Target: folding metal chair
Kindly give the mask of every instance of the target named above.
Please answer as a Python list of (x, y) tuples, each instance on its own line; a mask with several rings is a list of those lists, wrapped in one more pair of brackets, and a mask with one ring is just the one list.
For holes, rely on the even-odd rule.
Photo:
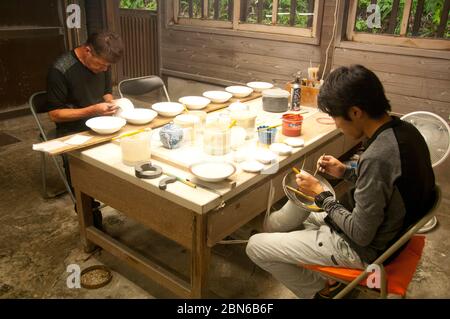
[[(52, 138), (56, 137), (56, 134), (49, 132), (45, 131), (41, 122), (38, 115), (39, 114), (48, 112), (47, 95), (46, 91), (42, 91), (33, 94), (29, 100), (29, 105), (30, 109), (40, 133), (39, 137), (43, 142), (48, 141), (49, 137)], [(59, 195), (63, 193), (63, 192), (56, 194), (49, 194), (47, 189), (46, 172), (47, 174), (46, 155), (44, 152), (40, 152), (41, 156), (41, 174), (43, 190), (43, 198), (52, 198)], [(51, 156), (52, 159), (56, 167), (60, 177), (64, 184), (67, 192), (68, 192), (74, 204), (76, 201), (65, 175), (62, 169), (55, 156)]]
[[(369, 266), (365, 270), (324, 266), (314, 265), (302, 265), (302, 267), (319, 272), (325, 277), (347, 284), (348, 285), (333, 298), (339, 300), (352, 290), (360, 286), (367, 286), (366, 278), (372, 274), (375, 267), (380, 269), (380, 298), (387, 298), (388, 294), (404, 297), (408, 286), (413, 277), (418, 263), (422, 254), (426, 237), (415, 235), (426, 223), (434, 217), (440, 204), (441, 196), (440, 186), (436, 185), (433, 205), (426, 215), (413, 225), (389, 248)], [(392, 261), (386, 262), (390, 257), (402, 247), (404, 247), (399, 254)]]
[(153, 76), (147, 76), (135, 78), (127, 79), (120, 82), (118, 86), (118, 90), (122, 99), (126, 95), (139, 96), (161, 88), (163, 89), (166, 97), (170, 103), (170, 98), (166, 87), (164, 83), (160, 77), (152, 75)]

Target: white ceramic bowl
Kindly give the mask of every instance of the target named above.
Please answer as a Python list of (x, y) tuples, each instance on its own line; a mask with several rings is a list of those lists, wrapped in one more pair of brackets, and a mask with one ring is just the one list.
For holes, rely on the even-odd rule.
[(222, 91), (207, 91), (203, 93), (203, 96), (209, 99), (214, 103), (224, 103), (231, 99), (233, 95), (230, 93)]
[(166, 117), (173, 117), (183, 112), (184, 108), (184, 107), (181, 103), (171, 102), (160, 102), (152, 105), (152, 109), (158, 113), (160, 115)]
[(152, 121), (158, 114), (158, 113), (152, 110), (143, 108), (136, 108), (131, 110), (123, 111), (120, 116), (125, 119), (129, 123), (137, 125), (146, 124)]
[(134, 109), (134, 105), (133, 104), (129, 99), (125, 98), (121, 98), (116, 100), (115, 101), (114, 99), (112, 103), (116, 106), (118, 107), (117, 111), (115, 115), (117, 116), (121, 116), (122, 112), (129, 111)]
[(100, 116), (102, 117), (97, 117), (87, 120), (85, 124), (94, 131), (100, 134), (111, 134), (119, 131), (122, 127), (126, 125), (126, 120), (120, 117), (106, 116)]
[(253, 89), (249, 87), (245, 86), (229, 86), (231, 87), (227, 87), (225, 90), (230, 93), (233, 94), (234, 97), (239, 98), (243, 98), (249, 96), (253, 91)]
[(225, 162), (221, 162), (205, 161), (206, 162), (201, 162), (193, 164), (189, 167), (190, 172), (195, 176), (201, 180), (209, 182), (218, 182), (222, 181), (226, 179), (235, 173), (236, 168), (233, 164)]
[(186, 96), (179, 99), (179, 102), (185, 105), (188, 109), (193, 110), (199, 110), (205, 108), (211, 101), (211, 100), (205, 97), (197, 96)]
[(251, 88), (256, 92), (261, 92), (264, 90), (273, 88), (274, 85), (270, 83), (264, 82), (250, 82), (246, 84), (248, 85), (247, 86)]

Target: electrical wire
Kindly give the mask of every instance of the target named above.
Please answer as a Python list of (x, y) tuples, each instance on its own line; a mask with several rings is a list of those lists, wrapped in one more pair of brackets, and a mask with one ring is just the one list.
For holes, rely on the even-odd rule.
[(324, 68), (322, 74), (321, 80), (323, 80), (324, 75), (328, 64), (329, 52), (329, 50), (334, 41), (336, 31), (337, 27), (337, 12), (340, 4), (340, 0), (336, 0), (335, 12), (334, 13), (334, 18), (333, 33), (326, 51), (326, 55)]

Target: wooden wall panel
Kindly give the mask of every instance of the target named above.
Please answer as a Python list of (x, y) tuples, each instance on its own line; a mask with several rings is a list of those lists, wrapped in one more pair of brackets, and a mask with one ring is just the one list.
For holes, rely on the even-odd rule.
[(448, 59), (444, 58), (436, 58), (408, 55), (397, 54), (376, 52), (360, 49), (354, 49), (336, 48), (334, 56), (334, 68), (345, 65), (356, 64), (362, 64), (375, 72), (383, 83), (387, 95), (391, 102), (394, 112), (405, 113), (421, 110), (433, 112), (442, 116), (443, 118), (448, 119), (450, 112), (450, 54)]

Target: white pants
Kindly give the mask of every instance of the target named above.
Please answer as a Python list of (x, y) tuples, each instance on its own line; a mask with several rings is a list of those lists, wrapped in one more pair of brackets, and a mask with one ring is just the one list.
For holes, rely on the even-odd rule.
[(325, 287), (326, 280), (316, 272), (301, 267), (302, 264), (313, 265), (322, 265), (364, 269), (365, 264), (347, 242), (327, 225), (323, 222), (327, 213), (310, 213), (297, 206), (289, 200), (280, 210), (271, 214), (265, 224), (269, 232), (257, 234), (250, 238), (246, 248), (247, 254), (252, 261), (262, 268), (270, 273), (300, 298), (312, 298), (314, 294)]

